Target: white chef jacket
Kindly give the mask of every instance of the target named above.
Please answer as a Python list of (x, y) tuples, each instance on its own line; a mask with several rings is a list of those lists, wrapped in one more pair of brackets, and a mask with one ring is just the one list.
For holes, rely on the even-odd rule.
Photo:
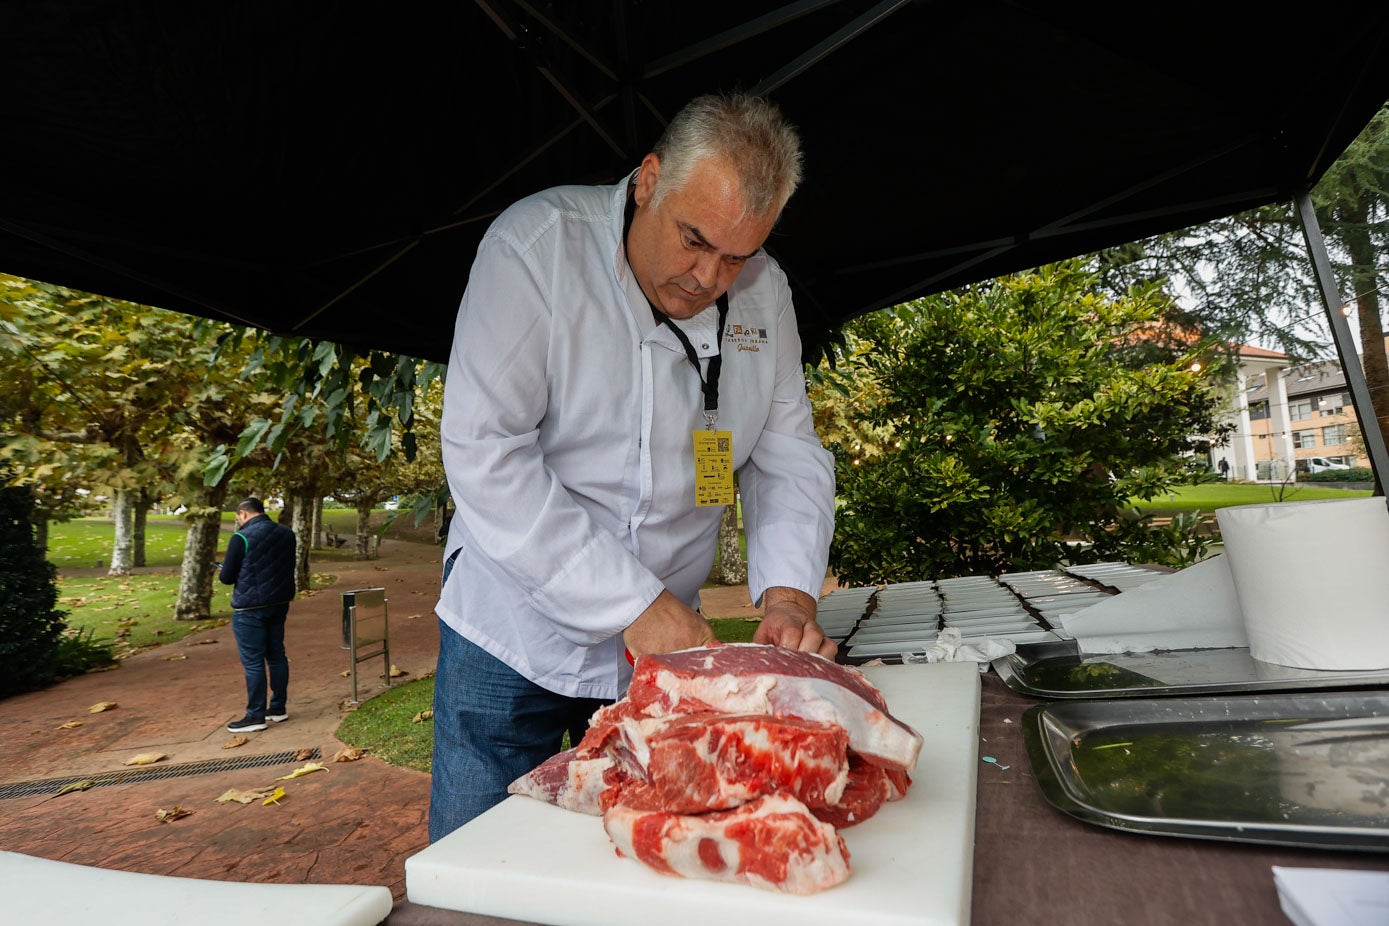
[[(560, 187), (523, 199), (497, 218), (480, 244), (458, 315), (447, 375), (441, 431), (444, 463), (455, 508), (444, 558), (459, 552), (436, 610), (448, 626), (547, 690), (574, 697), (617, 698), (631, 679), (620, 635), (665, 588), (693, 608), (712, 565), (722, 506), (696, 507), (692, 430), (705, 428), (700, 381), (674, 333), (656, 320), (627, 262), (622, 244), (627, 181), (611, 187)], [(723, 341), (717, 429), (731, 430), (748, 544), (749, 586), (756, 601), (769, 586), (788, 586), (820, 596), (833, 526), (834, 464), (814, 433), (804, 382), (795, 316), (785, 275), (761, 250), (747, 261), (733, 287)], [(679, 323), (702, 360), (720, 351), (717, 306)]]

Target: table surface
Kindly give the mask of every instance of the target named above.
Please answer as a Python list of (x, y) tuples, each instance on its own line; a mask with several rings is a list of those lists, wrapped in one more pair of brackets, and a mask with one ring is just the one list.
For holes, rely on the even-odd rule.
[[(971, 922), (979, 926), (1069, 923), (1075, 926), (1103, 926), (1122, 921), (1142, 922), (1148, 926), (1265, 926), (1289, 922), (1281, 912), (1271, 866), (1389, 871), (1389, 854), (1278, 848), (1249, 844), (1122, 832), (1078, 821), (1049, 805), (1033, 777), (1022, 740), (1021, 717), (1029, 707), (1046, 702), (1013, 692), (992, 671), (982, 678), (978, 782), (973, 867)], [(391, 926), (514, 926), (514, 921), (425, 907), (404, 901), (396, 904), (386, 922)]]

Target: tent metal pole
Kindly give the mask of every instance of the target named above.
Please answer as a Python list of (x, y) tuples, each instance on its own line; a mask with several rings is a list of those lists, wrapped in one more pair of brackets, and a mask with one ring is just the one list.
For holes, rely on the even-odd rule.
[(1295, 203), (1335, 343), (1344, 377), (1350, 391), (1364, 443), (1369, 455), (1376, 480), (1375, 494), (1382, 494), (1385, 481), (1389, 476), (1389, 456), (1361, 363), (1333, 276), (1329, 258), (1309, 193), (1304, 190), (1295, 195)]

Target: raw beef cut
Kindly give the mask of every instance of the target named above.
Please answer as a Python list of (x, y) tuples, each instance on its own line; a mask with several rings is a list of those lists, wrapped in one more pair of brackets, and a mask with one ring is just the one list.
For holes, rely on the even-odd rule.
[(613, 765), (609, 756), (583, 757), (579, 748), (575, 747), (555, 755), (527, 774), (518, 778), (508, 786), (508, 793), (529, 796), (566, 809), (597, 816), (601, 814), (600, 795), (607, 786), (604, 781), (604, 772)]
[(850, 748), (875, 765), (906, 771), (913, 769), (923, 741), (913, 729), (892, 717), (880, 692), (858, 671), (816, 655), (761, 644), (728, 644), (639, 657), (626, 699), (595, 714), (594, 724), (622, 716), (709, 712), (787, 716), (836, 724), (847, 730)]
[(857, 825), (872, 817), (885, 802), (899, 798), (905, 795), (896, 793), (887, 771), (855, 756), (851, 758), (847, 786), (839, 800), (827, 806), (810, 808), (813, 815), (820, 820), (841, 829)]
[(617, 803), (636, 810), (660, 810), (680, 814), (729, 809), (765, 794), (785, 792), (812, 808), (838, 804), (849, 781), (848, 739), (844, 729), (832, 724), (760, 715), (689, 714), (642, 719), (627, 719), (608, 727), (608, 735), (584, 739), (586, 743), (601, 740), (603, 751), (613, 759), (612, 769), (604, 778), (613, 785), (602, 797), (603, 809)]
[(784, 794), (761, 797), (731, 810), (692, 815), (642, 811), (618, 805), (604, 812), (604, 827), (621, 856), (637, 859), (658, 872), (692, 878), (737, 882), (768, 890), (803, 895), (829, 888), (846, 880), (850, 871), (848, 849), (832, 825), (817, 821), (803, 804)]

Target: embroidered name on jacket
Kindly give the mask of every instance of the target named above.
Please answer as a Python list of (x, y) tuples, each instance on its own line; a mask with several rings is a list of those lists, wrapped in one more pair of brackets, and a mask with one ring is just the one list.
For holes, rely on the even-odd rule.
[(760, 352), (761, 348), (769, 344), (768, 331), (764, 328), (756, 328), (739, 324), (728, 323), (724, 331), (724, 340), (727, 345), (741, 351)]

